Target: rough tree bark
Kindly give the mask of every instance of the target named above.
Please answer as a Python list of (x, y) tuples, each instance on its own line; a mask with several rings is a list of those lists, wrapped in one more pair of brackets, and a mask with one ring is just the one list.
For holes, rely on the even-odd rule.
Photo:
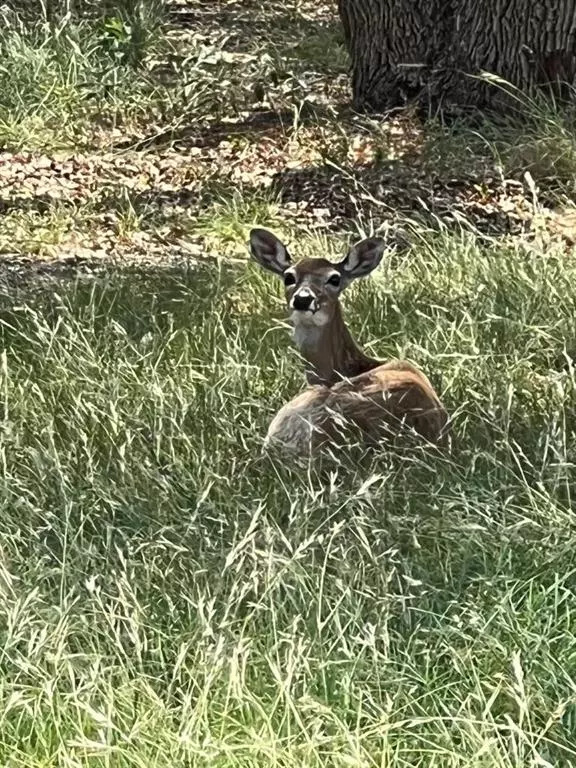
[(503, 90), (471, 76), (489, 72), (528, 92), (539, 86), (562, 83), (576, 84), (576, 0), (338, 0), (339, 10), (352, 63), (352, 88), (357, 108), (382, 111), (399, 106), (413, 100), (427, 106), (500, 107), (508, 101)]

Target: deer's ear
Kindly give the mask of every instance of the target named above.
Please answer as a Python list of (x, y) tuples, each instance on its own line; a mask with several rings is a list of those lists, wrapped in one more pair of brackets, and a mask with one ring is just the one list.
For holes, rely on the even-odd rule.
[(343, 275), (349, 280), (365, 276), (374, 270), (380, 264), (385, 248), (385, 244), (384, 240), (377, 238), (368, 238), (351, 247), (348, 253), (342, 262), (338, 265)]
[(252, 257), (264, 268), (280, 276), (291, 264), (291, 259), (287, 249), (284, 245), (275, 235), (268, 231), (263, 229), (252, 229), (250, 233), (250, 240), (249, 244)]

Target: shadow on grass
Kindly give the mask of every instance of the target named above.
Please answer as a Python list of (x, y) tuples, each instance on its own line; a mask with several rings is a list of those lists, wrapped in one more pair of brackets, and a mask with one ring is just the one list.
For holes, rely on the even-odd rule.
[(257, 0), (235, 0), (225, 3), (198, 2), (198, 0), (190, 0), (186, 2), (170, 5), (168, 9), (168, 20), (174, 27), (190, 28), (207, 33), (225, 29), (238, 44), (243, 46), (256, 39), (269, 38), (271, 34), (282, 34), (285, 43), (290, 44), (310, 33), (310, 26), (324, 24), (333, 19), (333, 15), (329, 13), (327, 6), (320, 4), (290, 2), (279, 4), (263, 4)]
[[(324, 4), (292, 2), (285, 4), (265, 4), (253, 1), (243, 2), (237, 0), (224, 6), (194, 1), (172, 6), (169, 11), (166, 32), (175, 34), (175, 50), (171, 57), (186, 62), (185, 36), (189, 33), (209, 45), (211, 40), (224, 40), (224, 57), (237, 58), (239, 68), (246, 62), (246, 75), (242, 85), (252, 90), (253, 103), (244, 105), (237, 120), (230, 115), (230, 122), (221, 122), (208, 114), (203, 119), (191, 118), (188, 124), (148, 136), (135, 143), (129, 140), (117, 142), (114, 149), (159, 147), (175, 143), (180, 147), (216, 147), (220, 141), (232, 137), (261, 135), (284, 125), (291, 125), (296, 117), (291, 103), (299, 104), (297, 118), (303, 125), (326, 113), (320, 103), (329, 91), (337, 90), (340, 76), (345, 77), (348, 67), (342, 28), (335, 10)], [(313, 95), (322, 95), (320, 101)]]
[[(192, 148), (217, 148), (221, 142), (241, 138), (254, 140), (266, 136), (274, 137), (280, 130), (284, 131), (294, 123), (297, 117), (299, 124), (304, 126), (317, 124), (318, 120), (329, 115), (333, 117), (333, 111), (316, 104), (304, 103), (300, 108), (272, 110), (258, 107), (250, 114), (236, 120), (208, 122), (203, 124), (195, 120), (188, 125), (176, 128), (171, 127), (162, 132), (146, 137), (136, 142), (130, 139), (117, 142), (113, 146), (114, 150), (131, 149), (159, 149), (169, 145), (181, 150)], [(347, 110), (342, 109), (342, 114), (347, 114)]]
[(150, 312), (161, 313), (174, 305), (182, 311), (182, 328), (190, 321), (190, 308), (185, 302), (185, 298), (193, 304), (200, 296), (204, 299), (211, 295), (221, 280), (226, 279), (231, 282), (235, 273), (232, 266), (216, 265), (212, 260), (202, 263), (150, 264), (115, 266), (100, 261), (71, 258), (43, 263), (32, 259), (28, 262), (0, 262), (0, 308), (5, 316), (11, 314), (15, 303), (25, 301), (49, 314), (57, 313), (63, 299), (81, 313), (83, 307), (96, 302), (104, 319), (110, 318), (112, 308), (133, 318), (140, 327), (150, 318)]
[(225, 4), (200, 2), (196, 0), (190, 0), (181, 4), (174, 4), (169, 8), (168, 19), (169, 27), (176, 31), (187, 29), (208, 40), (226, 34), (227, 47), (234, 51), (248, 53), (258, 50), (261, 55), (274, 55), (277, 50), (282, 51), (283, 59), (301, 69), (308, 68), (332, 73), (337, 69), (342, 69), (343, 57), (338, 56), (337, 47), (344, 48), (344, 36), (336, 9), (328, 4), (294, 0), (284, 3), (263, 3), (258, 0), (234, 0)]
[(514, 198), (523, 203), (523, 188), (519, 182), (498, 179), (491, 175), (481, 179), (469, 176), (442, 176), (417, 159), (413, 162), (403, 159), (359, 167), (327, 164), (320, 166), (285, 170), (275, 175), (273, 189), (283, 204), (289, 203), (329, 211), (328, 218), (333, 229), (347, 229), (356, 222), (377, 226), (387, 221), (410, 219), (435, 229), (440, 225), (457, 230), (463, 229), (482, 235), (493, 237), (521, 233), (526, 225), (523, 208), (517, 209), (511, 200), (509, 205), (499, 205), (496, 201)]

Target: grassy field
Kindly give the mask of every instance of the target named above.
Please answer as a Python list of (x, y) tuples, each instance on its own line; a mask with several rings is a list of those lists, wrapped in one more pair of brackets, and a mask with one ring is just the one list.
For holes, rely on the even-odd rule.
[[(2, 7), (0, 82), (0, 334), (0, 592), (0, 764), (13, 768), (333, 767), (554, 768), (576, 765), (575, 442), (576, 264), (570, 242), (576, 142), (568, 113), (525, 101), (523, 121), (443, 124), (437, 117), (423, 125), (407, 112), (382, 121), (347, 111), (347, 61), (333, 8), (296, 0), (264, 12), (258, 2), (186, 5), (125, 2), (115, 14), (67, 18), (55, 2), (45, 21)], [(453, 456), (380, 454), (361, 466), (350, 461), (326, 474), (282, 465), (261, 453), (262, 439), (274, 411), (302, 388), (302, 370), (285, 328), (280, 286), (247, 261), (245, 242), (253, 225), (269, 226), (293, 245), (296, 254), (339, 256), (352, 239), (374, 232), (403, 237), (374, 277), (348, 290), (344, 309), (357, 336), (374, 355), (407, 357), (426, 369), (455, 419), (457, 446)]]

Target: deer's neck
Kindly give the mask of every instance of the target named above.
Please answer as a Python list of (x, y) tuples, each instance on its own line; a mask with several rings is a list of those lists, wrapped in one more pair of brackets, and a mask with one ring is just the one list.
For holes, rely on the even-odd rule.
[(354, 340), (344, 321), (340, 306), (336, 305), (331, 317), (327, 318), (319, 313), (315, 316), (304, 315), (294, 311), (292, 318), (294, 329), (293, 338), (306, 364), (305, 374), (308, 384), (321, 384), (331, 386), (344, 378), (350, 378), (378, 366), (381, 362), (365, 355)]

